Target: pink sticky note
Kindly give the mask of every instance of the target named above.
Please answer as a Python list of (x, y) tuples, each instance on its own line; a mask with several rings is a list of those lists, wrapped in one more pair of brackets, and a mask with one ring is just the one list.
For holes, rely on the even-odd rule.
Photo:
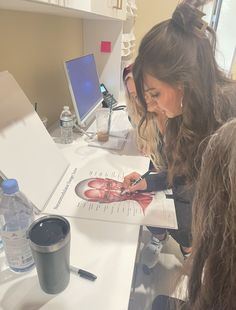
[(111, 42), (109, 41), (101, 41), (100, 51), (103, 53), (110, 53), (111, 51)]

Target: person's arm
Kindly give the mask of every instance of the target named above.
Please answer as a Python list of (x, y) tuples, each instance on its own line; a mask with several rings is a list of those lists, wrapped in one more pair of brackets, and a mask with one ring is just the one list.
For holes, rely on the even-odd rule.
[(122, 188), (124, 189), (123, 194), (125, 190), (126, 191), (128, 192), (143, 191), (149, 191), (147, 192), (155, 191), (159, 191), (164, 190), (168, 188), (167, 175), (167, 171), (162, 171), (162, 172), (151, 174), (147, 176), (137, 183), (133, 184), (136, 180), (140, 178), (141, 176), (140, 174), (136, 172), (132, 172), (132, 173), (124, 177), (124, 182), (123, 180)]
[(167, 171), (163, 171), (155, 174), (151, 174), (149, 175), (145, 178), (147, 185), (147, 191), (159, 191), (167, 189), (169, 186), (168, 187), (167, 175)]

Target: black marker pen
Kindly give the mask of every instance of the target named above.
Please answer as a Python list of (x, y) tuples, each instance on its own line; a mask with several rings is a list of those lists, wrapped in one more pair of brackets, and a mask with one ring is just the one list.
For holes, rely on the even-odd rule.
[(91, 281), (95, 281), (97, 278), (97, 276), (89, 272), (82, 269), (77, 268), (73, 266), (70, 266), (70, 271), (76, 274), (77, 274), (82, 277)]

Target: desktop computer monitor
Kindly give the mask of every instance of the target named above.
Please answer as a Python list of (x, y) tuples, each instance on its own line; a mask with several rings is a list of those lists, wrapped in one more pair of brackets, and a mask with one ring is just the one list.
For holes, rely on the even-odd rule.
[(80, 57), (70, 60), (64, 62), (65, 70), (73, 103), (75, 111), (77, 117), (78, 125), (84, 128), (87, 128), (95, 118), (95, 113), (98, 108), (102, 106), (103, 96), (100, 87), (95, 61), (93, 54), (91, 54)]

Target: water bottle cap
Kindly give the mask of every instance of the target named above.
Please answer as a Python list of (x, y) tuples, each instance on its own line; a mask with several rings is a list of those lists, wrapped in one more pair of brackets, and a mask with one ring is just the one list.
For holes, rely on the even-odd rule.
[(19, 187), (17, 181), (18, 180), (12, 179), (7, 179), (3, 181), (1, 185), (2, 187), (3, 192), (7, 194), (12, 194), (19, 191)]

